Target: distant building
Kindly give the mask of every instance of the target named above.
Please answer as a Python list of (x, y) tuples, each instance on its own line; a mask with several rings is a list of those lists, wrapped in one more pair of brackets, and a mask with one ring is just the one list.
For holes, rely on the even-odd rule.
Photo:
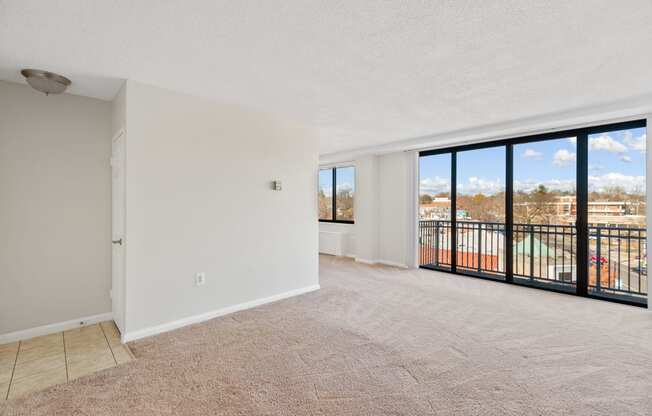
[[(624, 226), (641, 225), (645, 224), (645, 203), (637, 201), (594, 201), (588, 203), (588, 222), (591, 224), (601, 225)], [(576, 197), (572, 196), (560, 196), (555, 203), (557, 215), (561, 217), (575, 217), (577, 213)]]
[(438, 198), (433, 198), (432, 202), (427, 204), (421, 204), (419, 208), (420, 214), (420, 218), (424, 220), (443, 220), (450, 219), (451, 200), (448, 198), (436, 197)]
[[(420, 204), (419, 209), (420, 219), (425, 220), (450, 220), (451, 200), (447, 198), (438, 197), (433, 199), (431, 203), (424, 204)], [(463, 209), (457, 209), (457, 219), (469, 220), (470, 218), (468, 211)]]
[[(638, 201), (593, 201), (588, 203), (588, 223), (595, 225), (627, 227), (642, 226), (646, 223), (645, 212), (645, 203)], [(424, 220), (450, 220), (451, 200), (447, 198), (433, 198), (432, 203), (421, 204), (419, 208), (420, 218)], [(555, 201), (548, 204), (554, 206), (554, 214), (557, 218), (556, 223), (563, 224), (574, 224), (577, 213), (577, 204), (575, 196), (558, 196)], [(457, 209), (457, 220), (473, 220), (465, 209)], [(531, 203), (523, 202), (518, 204), (526, 209), (529, 215), (529, 210), (534, 208)]]

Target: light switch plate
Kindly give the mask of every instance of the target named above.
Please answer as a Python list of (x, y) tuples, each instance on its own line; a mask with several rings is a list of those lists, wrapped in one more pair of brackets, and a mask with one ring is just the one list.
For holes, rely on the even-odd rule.
[(205, 284), (206, 277), (204, 272), (200, 272), (195, 275), (195, 284), (196, 286), (200, 286)]

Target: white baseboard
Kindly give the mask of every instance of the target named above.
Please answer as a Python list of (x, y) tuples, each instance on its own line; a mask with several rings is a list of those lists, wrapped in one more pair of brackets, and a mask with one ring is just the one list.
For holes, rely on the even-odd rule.
[(136, 340), (166, 332), (186, 326), (244, 310), (303, 294), (321, 289), (320, 285), (316, 284), (302, 288), (293, 290), (275, 295), (231, 306), (201, 314), (134, 331), (126, 332), (122, 337), (122, 342), (124, 343)]
[(402, 263), (386, 260), (372, 260), (360, 258), (355, 257), (355, 261), (358, 262), (371, 265), (380, 264), (394, 267), (405, 268), (405, 269), (409, 268), (408, 266)]
[(110, 320), (112, 319), (112, 312), (105, 313), (66, 321), (13, 332), (2, 334), (0, 336), (0, 344), (4, 344), (12, 342), (24, 340), (35, 337), (55, 333)]
[(401, 263), (387, 260), (378, 260), (377, 262), (384, 265), (402, 268), (406, 268), (404, 269), (410, 268), (405, 264)]

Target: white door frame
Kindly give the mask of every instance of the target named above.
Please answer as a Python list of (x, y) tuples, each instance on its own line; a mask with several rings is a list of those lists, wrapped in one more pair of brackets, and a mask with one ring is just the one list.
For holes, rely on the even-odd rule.
[[(112, 281), (111, 298), (113, 318), (121, 333), (125, 333), (125, 278), (125, 260), (126, 256), (125, 249), (125, 207), (125, 179), (126, 153), (125, 132), (123, 128), (112, 138), (111, 165), (112, 188), (111, 204), (112, 212), (111, 216), (112, 220), (111, 233), (111, 249)], [(122, 211), (122, 215), (119, 220), (122, 224), (116, 224), (116, 215), (115, 211), (116, 203), (116, 188), (114, 176), (115, 174), (116, 164), (119, 164), (122, 185), (120, 186)], [(118, 146), (122, 147), (120, 156), (115, 153), (119, 150)]]

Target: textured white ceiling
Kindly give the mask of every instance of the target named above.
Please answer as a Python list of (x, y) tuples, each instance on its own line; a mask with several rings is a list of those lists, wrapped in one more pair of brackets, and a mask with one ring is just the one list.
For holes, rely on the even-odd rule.
[(125, 78), (266, 111), (317, 129), (322, 154), (380, 144), (392, 141), (616, 101), (652, 92), (652, 0), (485, 1), (469, 0), (426, 1), (300, 0), (257, 1), (173, 0), (167, 1), (9, 0), (0, 0), (0, 79), (22, 82), (18, 70), (30, 66), (62, 73), (73, 80), (72, 93), (111, 100)]

